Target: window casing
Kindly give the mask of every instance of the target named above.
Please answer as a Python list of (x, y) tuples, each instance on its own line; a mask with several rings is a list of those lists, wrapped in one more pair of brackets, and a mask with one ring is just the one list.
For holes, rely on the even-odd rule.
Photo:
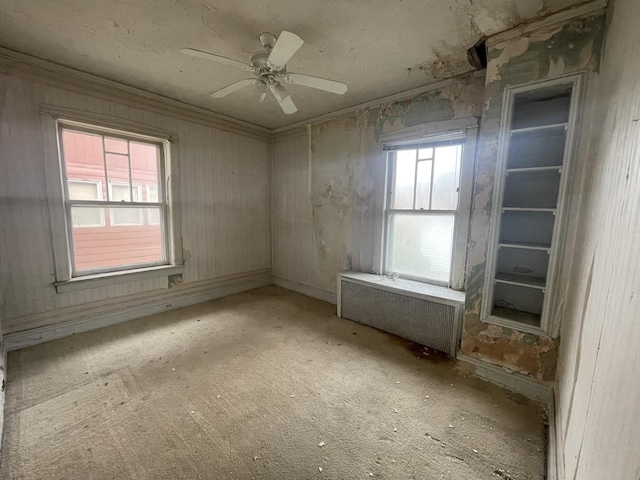
[[(58, 122), (60, 165), (63, 181), (63, 196), (67, 230), (71, 278), (110, 272), (124, 271), (169, 264), (168, 237), (169, 213), (165, 183), (165, 147), (163, 142), (140, 138), (136, 135)], [(79, 195), (77, 185), (93, 184), (97, 190), (96, 198), (89, 197), (87, 188)], [(157, 194), (143, 198), (143, 185), (154, 184)], [(77, 220), (101, 218), (103, 222), (84, 222)], [(156, 220), (144, 223), (146, 218)]]
[[(385, 168), (384, 185), (384, 199), (380, 203), (380, 212), (377, 230), (381, 233), (378, 253), (374, 261), (379, 267), (374, 270), (389, 275), (395, 275), (412, 280), (439, 285), (461, 291), (465, 289), (467, 249), (478, 122), (476, 117), (463, 118), (420, 124), (381, 134), (378, 140), (383, 144)], [(446, 188), (448, 195), (443, 197), (438, 192), (442, 191), (443, 184), (436, 181), (436, 175), (440, 177), (441, 170), (434, 164), (415, 165), (413, 173), (420, 167), (422, 172), (414, 177), (423, 182), (418, 182), (419, 188), (412, 187), (411, 194), (399, 205), (394, 203), (397, 151), (415, 150), (414, 157), (417, 162), (431, 159), (422, 150), (437, 147), (450, 147), (460, 145), (459, 156), (456, 156), (456, 175), (453, 182), (457, 189)], [(419, 255), (430, 250), (429, 246), (439, 239), (432, 232), (443, 231), (449, 236), (452, 214), (453, 220), (450, 263), (446, 253), (439, 256), (433, 248), (428, 254), (441, 264), (439, 275), (425, 275), (424, 269), (409, 264), (414, 270), (406, 271), (398, 267), (398, 257), (393, 258), (394, 253), (404, 253), (402, 249), (409, 249)], [(393, 251), (394, 227), (405, 231), (405, 244)], [(432, 175), (425, 180), (425, 173), (430, 165)], [(450, 269), (448, 278), (443, 267), (448, 264)], [(451, 175), (444, 185), (451, 185)], [(438, 184), (434, 190), (432, 183)], [(453, 201), (456, 208), (450, 206)], [(423, 228), (426, 234), (422, 235)]]

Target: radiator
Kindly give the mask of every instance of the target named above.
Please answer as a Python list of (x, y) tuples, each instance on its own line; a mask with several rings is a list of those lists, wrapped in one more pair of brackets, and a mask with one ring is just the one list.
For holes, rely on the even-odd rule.
[(454, 357), (459, 345), (462, 308), (464, 304), (464, 294), (444, 288), (400, 279), (382, 279), (378, 275), (350, 272), (338, 274), (338, 316), (377, 328), (449, 354)]

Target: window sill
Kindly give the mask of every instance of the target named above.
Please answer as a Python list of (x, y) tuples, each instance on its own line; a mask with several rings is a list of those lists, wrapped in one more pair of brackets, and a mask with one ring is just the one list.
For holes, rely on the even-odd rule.
[(92, 275), (72, 278), (71, 280), (58, 282), (54, 283), (57, 293), (67, 293), (87, 289), (113, 285), (142, 280), (161, 277), (175, 274), (179, 274), (183, 272), (185, 266), (163, 265), (161, 266), (151, 267)]
[(344, 272), (339, 275), (350, 280), (367, 285), (373, 285), (378, 288), (394, 292), (398, 292), (421, 299), (436, 299), (441, 303), (445, 303), (453, 305), (464, 305), (465, 301), (465, 293), (463, 292), (444, 287), (407, 279), (383, 277), (379, 275), (375, 274), (356, 272)]

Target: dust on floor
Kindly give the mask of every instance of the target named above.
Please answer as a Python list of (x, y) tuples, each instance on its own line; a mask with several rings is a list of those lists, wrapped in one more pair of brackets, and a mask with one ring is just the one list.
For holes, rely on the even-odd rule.
[(453, 362), (386, 333), (336, 317), (334, 306), (277, 287), (267, 287), (210, 302), (161, 314), (20, 350), (9, 354), (5, 430), (0, 477), (6, 479), (258, 479), (543, 479), (545, 441), (542, 409), (457, 370)]

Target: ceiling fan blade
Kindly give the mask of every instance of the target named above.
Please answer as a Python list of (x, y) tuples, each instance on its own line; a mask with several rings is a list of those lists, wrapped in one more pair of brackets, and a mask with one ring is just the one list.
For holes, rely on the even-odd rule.
[(277, 84), (270, 89), (272, 93), (278, 102), (282, 109), (285, 114), (292, 114), (297, 112), (297, 108), (294, 103), (290, 96), (284, 87), (283, 88), (281, 84)]
[(336, 94), (342, 95), (346, 93), (348, 89), (347, 85), (343, 83), (331, 80), (307, 75), (294, 73), (290, 73), (285, 76), (285, 80), (289, 83), (314, 88)]
[(216, 91), (211, 93), (211, 97), (216, 98), (221, 98), (227, 95), (243, 88), (247, 86), (255, 83), (256, 79), (245, 79), (235, 82)]
[(250, 66), (241, 62), (225, 57), (193, 49), (186, 48), (188, 49), (181, 49), (180, 52), (187, 55), (208, 60), (227, 65), (236, 67), (241, 68), (245, 70), (250, 70)]
[(282, 69), (303, 44), (303, 40), (299, 37), (291, 32), (283, 31), (277, 40), (268, 58), (268, 62), (278, 69)]

